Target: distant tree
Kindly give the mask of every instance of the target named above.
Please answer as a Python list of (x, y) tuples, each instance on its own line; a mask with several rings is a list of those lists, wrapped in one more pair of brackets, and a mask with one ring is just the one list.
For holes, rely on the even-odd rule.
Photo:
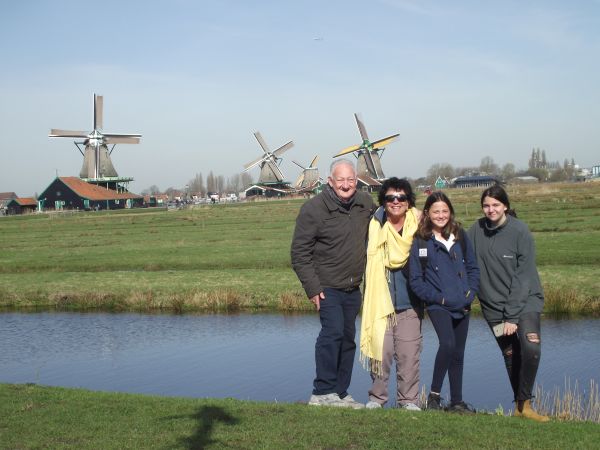
[(541, 157), (541, 166), (539, 167), (546, 168), (547, 168), (547, 161), (546, 154), (545, 150), (542, 150)]
[(526, 173), (527, 175), (537, 177), (540, 182), (547, 181), (549, 176), (548, 171), (547, 169), (543, 168), (535, 168), (533, 169), (529, 169)]
[(567, 172), (562, 168), (554, 168), (549, 174), (548, 180), (552, 182), (556, 182), (563, 181), (567, 180)]
[(514, 164), (510, 163), (506, 163), (502, 168), (500, 173), (502, 177), (502, 179), (506, 181), (510, 179), (515, 177), (516, 169)]
[(213, 170), (211, 170), (208, 175), (206, 181), (206, 188), (207, 192), (217, 192), (217, 186), (215, 177), (212, 171)]
[(253, 178), (251, 174), (247, 172), (242, 172), (241, 175), (241, 183), (242, 189), (245, 189), (249, 187), (254, 183)]
[(480, 172), (483, 173), (490, 175), (496, 175), (499, 171), (498, 166), (494, 161), (492, 157), (488, 156), (487, 156), (483, 158), (482, 157), (481, 162), (479, 168)]
[(479, 173), (479, 168), (475, 167), (471, 167), (465, 166), (467, 167), (459, 167), (455, 168), (454, 172), (454, 176), (456, 177), (463, 176), (471, 176), (475, 175)]
[(165, 193), (171, 201), (174, 197), (179, 191), (178, 190), (172, 187), (170, 187), (165, 190)]
[(234, 174), (234, 175), (227, 179), (226, 190), (228, 192), (233, 193), (239, 193), (242, 187), (241, 184), (241, 176), (238, 172), (238, 174)]
[(436, 163), (431, 166), (428, 170), (426, 176), (428, 183), (433, 184), (439, 176), (443, 179), (450, 179), (454, 177), (454, 170), (453, 166), (447, 163)]
[(206, 191), (205, 190), (203, 182), (203, 177), (201, 173), (199, 173), (191, 180), (190, 180), (188, 184), (190, 193), (199, 194), (201, 195), (199, 196), (204, 196)]
[(222, 175), (218, 175), (216, 179), (217, 191), (217, 192), (222, 193), (225, 191), (225, 177)]
[(151, 186), (141, 191), (141, 195), (155, 195), (160, 193), (161, 192), (158, 186), (156, 185), (151, 185)]

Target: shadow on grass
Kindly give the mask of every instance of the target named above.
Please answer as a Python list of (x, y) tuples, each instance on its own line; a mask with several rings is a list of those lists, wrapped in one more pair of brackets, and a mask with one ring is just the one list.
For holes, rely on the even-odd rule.
[(205, 406), (198, 409), (197, 413), (191, 415), (179, 416), (178, 417), (192, 418), (196, 420), (198, 424), (195, 433), (187, 438), (180, 438), (179, 444), (191, 450), (197, 450), (209, 448), (213, 444), (218, 444), (218, 442), (212, 438), (213, 430), (218, 421), (228, 425), (235, 425), (240, 421), (228, 413), (222, 407), (210, 406)]

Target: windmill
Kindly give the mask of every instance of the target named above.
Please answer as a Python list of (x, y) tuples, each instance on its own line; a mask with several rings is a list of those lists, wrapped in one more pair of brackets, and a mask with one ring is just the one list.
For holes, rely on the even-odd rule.
[(316, 155), (311, 162), (307, 168), (295, 161), (291, 161), (295, 164), (302, 169), (302, 171), (297, 180), (294, 186), (296, 190), (300, 190), (303, 191), (308, 190), (312, 190), (316, 186), (319, 181), (318, 166), (317, 168), (316, 164), (318, 160), (318, 155)]
[[(116, 144), (138, 144), (140, 141), (141, 134), (120, 134), (103, 132), (103, 96), (94, 94), (94, 111), (93, 128), (92, 132), (51, 129), (50, 137), (83, 138), (82, 142), (74, 142), (76, 146), (84, 158), (83, 165), (80, 174), (80, 178), (92, 183), (102, 182), (107, 179), (117, 179), (116, 181), (132, 181), (128, 178), (118, 179), (118, 174), (114, 168), (110, 156)], [(107, 147), (112, 144), (111, 150)], [(83, 152), (80, 145), (84, 146)]]
[(266, 143), (258, 131), (254, 133), (254, 135), (259, 143), (264, 153), (258, 158), (244, 165), (244, 173), (257, 165), (260, 165), (261, 171), (258, 182), (258, 184), (285, 184), (284, 180), (284, 176), (279, 167), (282, 159), (280, 157), (283, 153), (293, 147), (293, 141), (288, 142), (282, 146), (271, 152)]
[(351, 146), (344, 149), (334, 156), (334, 158), (350, 153), (356, 152), (357, 164), (357, 175), (360, 177), (367, 177), (371, 178), (377, 182), (385, 178), (383, 172), (380, 159), (382, 155), (386, 145), (394, 141), (399, 135), (398, 133), (370, 143), (366, 129), (359, 115), (355, 113), (354, 115), (363, 141), (361, 144)]

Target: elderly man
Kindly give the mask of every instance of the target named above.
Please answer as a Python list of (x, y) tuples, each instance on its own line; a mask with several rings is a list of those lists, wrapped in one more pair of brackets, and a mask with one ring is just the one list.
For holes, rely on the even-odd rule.
[(340, 159), (332, 162), (328, 183), (322, 192), (303, 205), (297, 218), (291, 251), (292, 265), (308, 297), (319, 312), (321, 328), (315, 347), (316, 373), (309, 405), (319, 405), (360, 408), (365, 406), (355, 401), (347, 392), (350, 383), (356, 347), (355, 340), (355, 321), (361, 305), (361, 294), (359, 287), (363, 277), (366, 258), (366, 240), (369, 220), (375, 206), (370, 194), (356, 191), (357, 182), (355, 166), (350, 160)]

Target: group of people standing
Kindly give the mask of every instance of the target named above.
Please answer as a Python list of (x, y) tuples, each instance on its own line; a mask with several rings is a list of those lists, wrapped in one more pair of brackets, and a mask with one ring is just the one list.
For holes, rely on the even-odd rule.
[[(480, 198), (484, 216), (465, 232), (457, 221), (451, 201), (442, 191), (427, 196), (422, 212), (416, 208), (416, 197), (409, 182), (395, 177), (386, 180), (379, 191), (377, 207), (368, 193), (358, 191), (355, 167), (350, 160), (334, 160), (324, 191), (303, 205), (297, 218), (291, 252), (293, 266), (308, 297), (319, 312), (321, 328), (315, 347), (316, 375), (309, 404), (370, 409), (380, 408), (389, 400), (388, 383), (395, 360), (397, 385), (396, 406), (413, 411), (421, 410), (418, 404), (422, 342), (421, 324), (426, 309), (439, 341), (426, 408), (468, 414), (476, 412), (462, 397), (464, 353), (468, 332), (471, 303), (478, 297), (486, 320), (501, 350), (514, 394), (516, 415), (540, 421), (549, 419), (531, 409), (532, 392), (541, 353), (540, 317), (543, 306), (543, 294), (536, 267), (534, 241), (526, 225), (517, 219), (504, 188), (496, 185), (485, 190)], [(361, 307), (360, 356), (373, 381), (366, 405), (356, 402), (348, 392), (356, 349), (355, 322)], [(439, 393), (447, 375), (450, 388), (450, 402), (445, 406)]]

